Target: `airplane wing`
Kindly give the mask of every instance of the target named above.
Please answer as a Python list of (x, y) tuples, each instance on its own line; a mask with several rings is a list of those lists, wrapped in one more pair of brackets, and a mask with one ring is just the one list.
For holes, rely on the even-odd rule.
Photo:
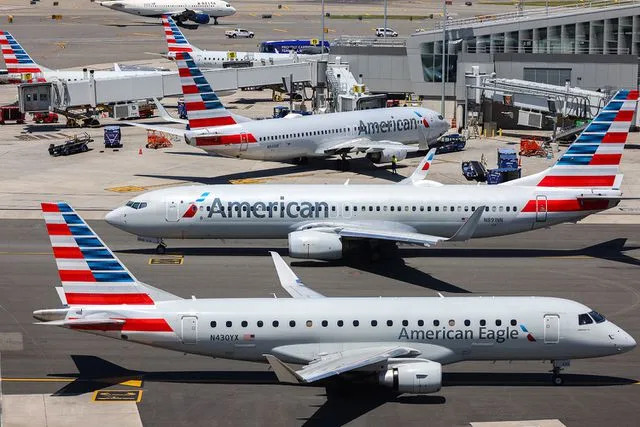
[(427, 175), (435, 156), (436, 150), (435, 148), (432, 148), (422, 160), (418, 166), (410, 176), (397, 183), (400, 184), (405, 184), (414, 185), (419, 182), (423, 180)]
[(379, 152), (387, 149), (404, 150), (407, 152), (415, 152), (419, 150), (419, 146), (408, 146), (402, 143), (391, 141), (374, 141), (368, 138), (363, 137), (359, 137), (348, 140), (339, 142), (333, 141), (325, 144), (321, 144), (316, 150), (317, 154), (331, 155), (352, 152), (359, 152), (370, 153)]
[(186, 131), (183, 129), (169, 127), (149, 125), (142, 123), (129, 122), (125, 122), (126, 125), (139, 127), (144, 128), (149, 130), (153, 130), (158, 132), (162, 132), (183, 137), (185, 136)]
[(485, 208), (484, 206), (478, 206), (471, 216), (464, 222), (452, 237), (448, 237), (419, 233), (412, 227), (402, 224), (385, 221), (377, 223), (373, 222), (363, 223), (354, 222), (344, 223), (322, 223), (306, 224), (301, 227), (301, 231), (312, 229), (317, 231), (332, 232), (337, 234), (342, 237), (361, 239), (386, 240), (417, 245), (430, 246), (442, 241), (467, 241), (472, 237), (478, 225)]
[(354, 370), (365, 368), (368, 366), (385, 362), (390, 358), (405, 357), (415, 357), (421, 353), (414, 349), (396, 346), (392, 347), (384, 347), (374, 347), (350, 350), (329, 354), (306, 365), (301, 369), (296, 371), (281, 361), (276, 356), (269, 354), (264, 354), (274, 371), (280, 382), (289, 383), (309, 383)]
[(305, 286), (302, 282), (289, 267), (277, 252), (271, 251), (270, 253), (272, 257), (281, 285), (293, 298), (324, 298), (324, 295), (316, 292)]

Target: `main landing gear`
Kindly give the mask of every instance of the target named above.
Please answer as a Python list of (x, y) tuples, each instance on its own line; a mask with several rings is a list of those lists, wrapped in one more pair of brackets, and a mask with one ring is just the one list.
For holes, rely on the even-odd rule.
[(563, 385), (564, 381), (563, 377), (559, 374), (562, 370), (570, 365), (570, 360), (552, 360), (553, 367), (551, 371), (552, 373), (552, 381), (555, 386)]
[(337, 160), (337, 169), (343, 171), (348, 171), (350, 168), (349, 160), (347, 159), (351, 158), (345, 153), (339, 155), (341, 158)]
[(167, 246), (165, 242), (161, 240), (160, 241), (156, 248), (156, 254), (162, 255), (166, 253), (166, 248)]
[(218, 22), (217, 17), (214, 17), (214, 25), (218, 25)]

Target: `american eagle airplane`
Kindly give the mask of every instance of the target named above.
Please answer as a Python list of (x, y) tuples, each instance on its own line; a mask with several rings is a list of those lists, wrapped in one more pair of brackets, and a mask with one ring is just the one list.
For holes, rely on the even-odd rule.
[(25, 81), (48, 81), (55, 80), (70, 81), (87, 80), (91, 74), (96, 79), (102, 79), (126, 76), (131, 76), (155, 74), (170, 74), (170, 72), (162, 71), (145, 71), (133, 70), (131, 71), (121, 70), (117, 64), (114, 64), (114, 70), (98, 70), (87, 73), (86, 71), (64, 70), (52, 70), (36, 63), (9, 31), (0, 31), (0, 46), (7, 69), (7, 73), (6, 78), (9, 83), (21, 83)]
[(418, 146), (405, 146), (405, 143), (433, 142), (449, 129), (449, 123), (434, 111), (423, 108), (398, 107), (292, 117), (282, 119), (260, 120), (255, 121), (229, 112), (224, 106), (195, 63), (189, 52), (175, 52), (188, 118), (188, 130), (137, 123), (128, 124), (181, 136), (191, 145), (217, 155), (250, 159), (279, 161), (339, 155), (345, 157), (349, 153), (364, 153), (374, 163), (389, 163), (394, 155), (399, 160), (404, 159), (408, 152), (417, 152)]
[[(402, 393), (433, 393), (441, 389), (441, 365), (469, 360), (549, 360), (553, 362), (553, 383), (562, 384), (561, 370), (572, 359), (590, 358), (619, 354), (633, 349), (637, 344), (630, 335), (589, 307), (567, 299), (539, 297), (488, 297), (340, 298), (326, 297), (305, 286), (277, 253), (271, 253), (282, 286), (293, 298), (184, 299), (138, 281), (73, 209), (67, 203), (43, 203), (42, 207), (62, 285), (58, 292), (63, 308), (34, 311), (33, 316), (44, 325), (52, 325), (182, 352), (229, 359), (269, 362), (281, 383), (310, 384), (337, 376), (376, 383)], [(304, 365), (299, 369), (292, 368), (288, 363)]]
[(275, 53), (247, 52), (212, 51), (200, 49), (189, 43), (189, 42), (173, 19), (168, 15), (163, 15), (162, 20), (168, 47), (167, 59), (176, 60), (176, 53), (181, 52), (188, 52), (191, 56), (197, 66), (205, 68), (221, 68), (226, 63), (242, 61), (249, 61), (257, 65), (274, 65), (287, 63), (291, 63), (300, 59), (311, 58), (318, 58), (320, 55), (302, 55), (285, 53), (285, 54)]
[[(180, 25), (190, 28), (197, 28), (197, 24), (209, 24), (210, 18), (214, 18), (214, 24), (218, 25), (218, 18), (230, 16), (236, 14), (236, 9), (230, 5), (227, 1), (221, 0), (180, 0), (179, 2), (172, 0), (112, 0), (99, 2), (101, 6), (118, 11), (140, 16), (155, 17), (160, 17), (166, 14), (173, 16)], [(191, 21), (196, 24), (188, 24), (184, 21)]]
[[(594, 213), (616, 206), (622, 198), (619, 166), (630, 125), (636, 108), (638, 91), (623, 90), (618, 92), (553, 166), (539, 173), (497, 185), (445, 185), (423, 179), (433, 158), (433, 151), (428, 154), (411, 177), (398, 185), (381, 184), (367, 185), (302, 185), (298, 184), (181, 186), (144, 193), (106, 215), (105, 220), (116, 227), (146, 239), (158, 239), (158, 253), (165, 250), (164, 238), (191, 239), (230, 238), (288, 238), (289, 255), (297, 258), (340, 259), (346, 249), (366, 243), (375, 251), (385, 242), (398, 242), (429, 246), (445, 240), (463, 240), (472, 237), (489, 237), (523, 232), (566, 222), (574, 222)], [(478, 225), (472, 225), (473, 214), (482, 205), (486, 206)], [(465, 227), (464, 239), (460, 239), (460, 230)]]

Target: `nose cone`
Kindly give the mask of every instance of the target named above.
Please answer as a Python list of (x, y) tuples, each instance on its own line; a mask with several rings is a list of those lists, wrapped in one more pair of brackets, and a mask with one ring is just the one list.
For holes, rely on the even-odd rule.
[(232, 15), (236, 13), (236, 9), (234, 7), (230, 6), (229, 5), (228, 10), (230, 15)]
[(118, 228), (123, 228), (124, 222), (123, 207), (118, 208), (113, 210), (105, 215), (105, 221), (109, 224)]
[(635, 348), (637, 344), (634, 338), (625, 331), (620, 328), (616, 335), (616, 346), (621, 353), (630, 351)]

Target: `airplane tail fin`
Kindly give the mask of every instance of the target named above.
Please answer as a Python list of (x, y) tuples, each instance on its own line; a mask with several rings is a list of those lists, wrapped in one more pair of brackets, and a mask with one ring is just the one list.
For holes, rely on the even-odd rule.
[(26, 51), (11, 34), (9, 31), (0, 31), (0, 46), (7, 70), (9, 74), (16, 74), (39, 73), (45, 72), (46, 68), (39, 65), (30, 57)]
[(636, 108), (639, 94), (638, 90), (620, 90), (614, 96), (558, 160), (555, 165), (537, 174), (506, 182), (500, 185), (527, 185), (543, 187), (557, 187), (619, 190), (622, 179), (619, 169), (623, 151)]
[(166, 39), (168, 45), (169, 59), (175, 59), (175, 52), (194, 52), (200, 50), (191, 44), (190, 44), (178, 26), (170, 15), (166, 14), (162, 16), (162, 21)]
[(412, 174), (408, 177), (397, 183), (399, 184), (407, 184), (414, 185), (424, 180), (426, 177), (433, 161), (437, 150), (436, 148), (433, 148), (428, 151), (427, 155), (423, 158)]
[(179, 297), (155, 288), (138, 281), (79, 215), (66, 203), (42, 203), (41, 207), (52, 246), (66, 301), (69, 306), (80, 305), (154, 305), (156, 301), (177, 300)]
[(237, 122), (229, 112), (222, 104), (220, 100), (188, 52), (176, 52), (176, 59), (180, 76), (189, 125), (191, 130), (209, 127), (213, 127), (236, 124)]

